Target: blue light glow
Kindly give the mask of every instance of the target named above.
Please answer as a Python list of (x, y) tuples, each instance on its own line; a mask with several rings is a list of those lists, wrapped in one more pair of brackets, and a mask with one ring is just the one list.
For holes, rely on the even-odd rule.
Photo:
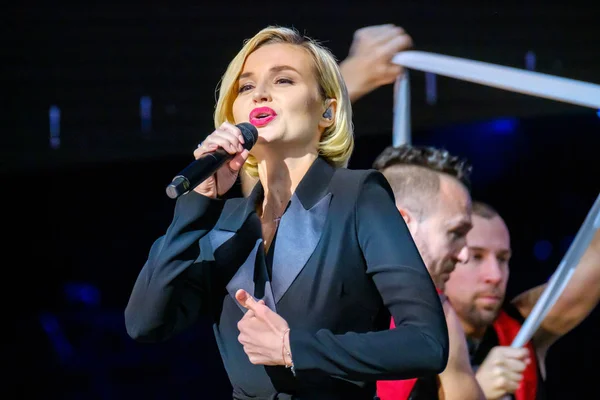
[(484, 131), (489, 131), (493, 133), (498, 133), (502, 134), (507, 133), (513, 133), (518, 125), (517, 119), (513, 118), (500, 118), (502, 119), (497, 119), (490, 121), (484, 125)]
[(536, 242), (533, 249), (535, 258), (540, 261), (546, 261), (550, 256), (552, 252), (552, 245), (549, 241), (545, 240), (538, 240), (540, 241)]
[(67, 298), (70, 302), (77, 303), (81, 303), (94, 306), (100, 304), (100, 291), (94, 286), (90, 284), (84, 283), (76, 283), (67, 283), (64, 287), (64, 291)]

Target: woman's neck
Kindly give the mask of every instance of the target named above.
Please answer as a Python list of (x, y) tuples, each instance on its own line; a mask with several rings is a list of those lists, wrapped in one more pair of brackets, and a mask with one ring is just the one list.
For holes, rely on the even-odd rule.
[(258, 165), (258, 173), (264, 192), (264, 198), (261, 206), (263, 213), (268, 207), (271, 213), (275, 214), (280, 217), (300, 182), (318, 156), (316, 153), (309, 153), (297, 158), (273, 159), (274, 158), (261, 160)]

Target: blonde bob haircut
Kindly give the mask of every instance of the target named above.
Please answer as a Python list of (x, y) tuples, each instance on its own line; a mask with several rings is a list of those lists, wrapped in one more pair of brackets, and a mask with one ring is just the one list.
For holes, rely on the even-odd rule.
[[(215, 129), (225, 122), (234, 123), (232, 108), (238, 93), (238, 79), (247, 58), (252, 52), (265, 45), (276, 43), (292, 44), (304, 48), (311, 56), (314, 62), (316, 78), (324, 105), (327, 99), (337, 99), (337, 105), (332, 125), (324, 130), (318, 145), (318, 153), (335, 167), (346, 167), (354, 146), (351, 105), (345, 84), (339, 69), (337, 61), (330, 51), (312, 39), (301, 35), (294, 29), (274, 26), (270, 26), (263, 29), (250, 39), (246, 40), (243, 47), (230, 63), (221, 80), (218, 98), (214, 115)], [(257, 161), (251, 154), (244, 166), (247, 173), (254, 177), (258, 177)]]

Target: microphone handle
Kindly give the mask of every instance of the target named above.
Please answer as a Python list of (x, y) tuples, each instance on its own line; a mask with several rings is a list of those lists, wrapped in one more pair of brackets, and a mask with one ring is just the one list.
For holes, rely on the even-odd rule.
[(170, 198), (175, 199), (193, 189), (213, 174), (226, 162), (232, 159), (233, 156), (220, 147), (214, 151), (203, 155), (180, 172), (166, 188), (166, 193)]

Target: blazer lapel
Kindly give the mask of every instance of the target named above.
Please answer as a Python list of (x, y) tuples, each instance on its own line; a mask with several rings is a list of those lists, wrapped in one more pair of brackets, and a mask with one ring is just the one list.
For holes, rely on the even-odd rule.
[(273, 261), (273, 292), (275, 303), (279, 302), (303, 268), (314, 251), (320, 239), (327, 216), (332, 193), (329, 193), (310, 209), (305, 209), (296, 195), (293, 196), (289, 207), (281, 219), (277, 234), (275, 245)]
[(242, 306), (235, 298), (236, 290), (243, 289), (255, 298), (264, 300), (266, 305), (275, 312), (276, 308), (270, 283), (267, 276), (264, 258), (264, 248), (262, 243), (262, 239), (258, 239), (249, 255), (226, 286), (227, 291), (244, 314), (248, 310)]
[(298, 186), (292, 198), (288, 208), (281, 219), (275, 243), (272, 271), (273, 277), (273, 292), (276, 305), (291, 286), (310, 258), (320, 240), (327, 217), (332, 196), (329, 189), (329, 184), (336, 170), (319, 156), (314, 162)]
[(221, 230), (219, 229), (214, 229), (209, 232), (208, 237), (210, 244), (211, 248), (213, 252), (226, 242), (234, 236), (235, 232)]
[[(228, 292), (242, 311), (246, 313), (246, 309), (235, 300), (235, 294), (238, 289), (243, 289), (256, 298), (263, 299), (268, 307), (276, 312), (276, 305), (287, 291), (312, 255), (320, 240), (327, 217), (332, 196), (329, 190), (329, 183), (335, 171), (325, 160), (319, 157), (315, 161), (298, 186), (285, 213), (280, 222), (275, 243), (272, 270), (272, 282), (268, 279), (261, 226), (257, 226), (257, 233), (253, 235), (255, 242), (254, 246), (243, 263), (226, 286)], [(218, 221), (216, 228), (224, 230), (237, 232), (254, 211), (257, 200), (263, 196), (263, 188), (259, 182), (248, 197), (223, 212), (224, 217)], [(220, 235), (214, 238), (215, 242), (222, 240), (227, 235)]]
[(259, 182), (248, 197), (244, 198), (232, 199), (227, 202), (218, 221), (215, 227), (217, 229), (233, 232), (237, 232), (242, 226), (248, 218), (255, 210), (257, 199), (263, 197), (263, 190), (262, 186)]
[[(276, 311), (271, 285), (267, 274), (262, 236), (262, 230), (257, 219), (246, 228), (242, 232), (238, 232), (248, 219), (253, 219), (252, 215), (255, 211), (255, 205), (258, 199), (263, 196), (263, 188), (259, 182), (248, 197), (232, 203), (228, 209), (223, 210), (223, 216), (216, 225), (210, 236), (211, 243), (214, 252), (223, 244), (237, 234), (240, 240), (255, 240), (254, 245), (246, 258), (226, 285), (226, 290), (244, 314), (247, 310), (235, 300), (235, 294), (239, 289), (243, 289), (255, 298), (264, 300), (266, 305), (274, 311)], [(240, 247), (236, 247), (239, 252)]]

